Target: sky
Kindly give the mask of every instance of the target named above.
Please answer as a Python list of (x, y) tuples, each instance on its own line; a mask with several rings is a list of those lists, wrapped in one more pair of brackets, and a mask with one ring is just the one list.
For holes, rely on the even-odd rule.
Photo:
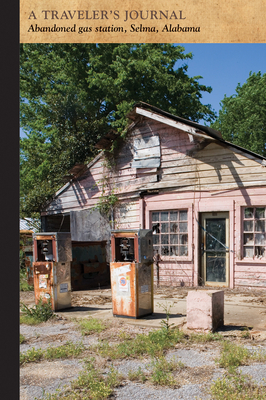
[(193, 59), (187, 61), (188, 67), (187, 75), (192, 76), (200, 75), (204, 78), (199, 80), (200, 83), (213, 88), (212, 93), (202, 93), (202, 104), (211, 104), (212, 109), (218, 114), (220, 107), (220, 103), (223, 99), (225, 95), (230, 96), (234, 94), (238, 83), (242, 85), (246, 82), (250, 72), (257, 72), (261, 71), (262, 74), (266, 73), (266, 44), (193, 44), (190, 43), (181, 45), (185, 48), (185, 53), (192, 52)]
[[(250, 72), (257, 72), (261, 71), (262, 74), (266, 73), (266, 44), (213, 44), (189, 43), (185, 44), (181, 44), (185, 49), (185, 54), (190, 52), (194, 55), (192, 60), (186, 60), (188, 67), (187, 73), (191, 77), (201, 75), (203, 78), (199, 80), (199, 83), (209, 86), (213, 89), (211, 93), (202, 93), (202, 103), (211, 105), (212, 109), (218, 114), (220, 108), (220, 103), (225, 95), (230, 96), (234, 94), (238, 83), (243, 84), (247, 79)], [(21, 129), (20, 133), (21, 137), (25, 137)], [(203, 120), (198, 122), (203, 124)]]

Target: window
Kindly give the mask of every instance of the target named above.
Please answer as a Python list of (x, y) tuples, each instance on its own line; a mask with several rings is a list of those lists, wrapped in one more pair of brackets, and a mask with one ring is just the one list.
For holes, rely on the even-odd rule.
[(243, 229), (243, 254), (244, 258), (258, 258), (256, 259), (264, 258), (266, 255), (265, 249), (266, 245), (266, 236), (265, 232), (266, 218), (266, 207), (250, 207), (244, 208)]
[(188, 214), (187, 210), (175, 210), (173, 211), (160, 211), (152, 212), (152, 220), (153, 242), (154, 254), (158, 254), (162, 256), (188, 256)]

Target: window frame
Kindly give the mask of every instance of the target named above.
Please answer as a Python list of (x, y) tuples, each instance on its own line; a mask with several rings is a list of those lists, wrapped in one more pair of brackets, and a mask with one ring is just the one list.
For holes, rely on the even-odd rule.
[[(264, 205), (244, 205), (246, 206), (242, 206), (241, 215), (241, 250), (242, 260), (245, 261), (251, 261), (251, 260), (255, 262), (264, 261), (265, 263), (266, 257), (266, 206)], [(264, 233), (265, 237), (265, 240), (264, 245), (256, 245), (255, 241), (255, 237), (256, 233)], [(258, 220), (265, 221), (264, 226), (264, 232), (262, 231), (256, 231), (256, 221)], [(256, 219), (256, 209), (258, 209), (259, 208), (264, 208), (264, 218), (260, 219)], [(253, 229), (249, 231), (244, 229), (244, 225), (245, 221), (252, 221), (253, 223)], [(253, 242), (254, 243), (245, 245), (245, 235), (249, 235), (247, 234), (252, 234), (253, 236)], [(245, 256), (245, 247), (252, 247), (253, 249), (253, 256), (251, 257)], [(264, 247), (264, 256), (258, 257), (260, 256), (256, 256), (256, 247)], [(245, 218), (245, 210), (248, 209), (253, 209), (253, 217), (251, 218)]]
[(192, 261), (192, 255), (193, 257), (192, 250), (193, 233), (192, 220), (192, 205), (186, 204), (179, 205), (170, 207), (164, 207), (163, 209), (159, 208), (154, 205), (147, 207), (147, 209), (149, 217), (149, 226), (151, 230), (153, 224), (152, 219), (152, 213), (155, 212), (163, 212), (168, 211), (166, 212), (177, 211), (187, 211), (187, 220), (188, 228), (187, 232), (188, 238), (187, 244), (188, 248), (188, 253), (186, 256), (166, 255), (160, 255), (160, 260), (163, 261), (172, 261), (170, 262), (179, 261)]

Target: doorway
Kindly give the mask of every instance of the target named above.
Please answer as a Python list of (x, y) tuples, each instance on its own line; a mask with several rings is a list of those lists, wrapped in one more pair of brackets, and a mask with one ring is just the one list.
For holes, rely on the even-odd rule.
[(212, 212), (210, 213), (201, 213), (201, 222), (200, 227), (201, 235), (201, 272), (202, 284), (206, 286), (212, 286), (229, 287), (229, 212)]

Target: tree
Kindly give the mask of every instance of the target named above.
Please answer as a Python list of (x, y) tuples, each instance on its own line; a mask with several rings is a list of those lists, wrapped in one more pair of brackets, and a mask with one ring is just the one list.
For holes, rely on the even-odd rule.
[(211, 121), (215, 118), (210, 106), (201, 104), (201, 92), (211, 92), (211, 88), (199, 84), (200, 76), (189, 78), (185, 61), (192, 58), (192, 53), (184, 54), (184, 47), (167, 44), (22, 44), (21, 49), (21, 65), (20, 69), (21, 85), (21, 126), (28, 136), (21, 140), (21, 214), (28, 217), (39, 211), (45, 201), (49, 199), (62, 184), (62, 178), (73, 165), (90, 160), (96, 153), (94, 146), (99, 139), (112, 128), (121, 133), (127, 125), (126, 115), (136, 101), (144, 101), (169, 112), (194, 121), (202, 120)]
[(212, 126), (213, 128), (221, 131), (224, 139), (254, 152), (263, 156), (266, 156), (266, 74), (259, 73), (250, 73), (248, 79), (242, 86), (238, 83), (235, 94), (229, 97), (225, 96), (221, 103), (222, 108), (219, 112), (219, 116)]

